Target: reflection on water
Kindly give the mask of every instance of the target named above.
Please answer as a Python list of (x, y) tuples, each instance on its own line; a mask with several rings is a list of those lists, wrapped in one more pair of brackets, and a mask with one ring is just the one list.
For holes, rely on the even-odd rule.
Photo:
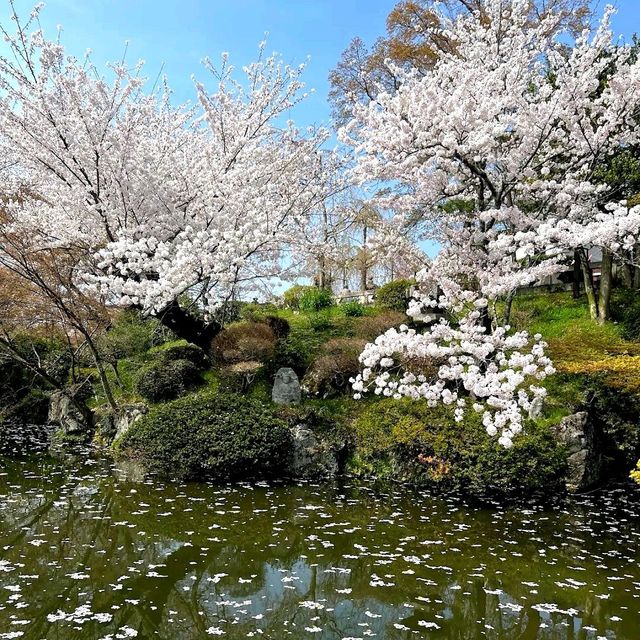
[(41, 452), (25, 457), (0, 457), (0, 639), (77, 639), (156, 638), (186, 640), (214, 637), (233, 638), (401, 639), (410, 638), (537, 640), (637, 640), (640, 636), (640, 492), (629, 487), (577, 499), (549, 512), (538, 508), (478, 509), (397, 487), (381, 491), (366, 485), (216, 487), (205, 484), (133, 483), (122, 478), (107, 461), (85, 455), (54, 458)]

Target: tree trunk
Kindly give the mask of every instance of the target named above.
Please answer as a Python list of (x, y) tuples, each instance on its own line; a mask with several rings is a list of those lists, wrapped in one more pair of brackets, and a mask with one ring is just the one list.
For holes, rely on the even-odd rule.
[(598, 322), (603, 325), (610, 317), (610, 305), (612, 285), (613, 275), (613, 257), (611, 251), (603, 248), (602, 255), (601, 276), (599, 286), (598, 311)]
[(620, 267), (620, 275), (622, 283), (625, 288), (630, 289), (633, 287), (634, 267), (630, 262), (624, 262)]
[(100, 354), (89, 332), (82, 327), (77, 326), (78, 330), (82, 333), (85, 338), (86, 343), (92, 354), (103, 390), (108, 403), (112, 410), (116, 411), (118, 407), (112, 392), (111, 385), (106, 374)]
[(361, 288), (362, 292), (367, 290), (368, 268), (368, 259), (366, 246), (368, 238), (368, 229), (366, 223), (363, 228), (363, 239), (362, 256), (361, 273), (360, 271)]
[(575, 250), (574, 253), (573, 274), (572, 283), (572, 295), (574, 299), (579, 299), (580, 297), (581, 268), (580, 263), (580, 254), (579, 250)]
[(191, 343), (196, 345), (207, 351), (209, 350), (211, 341), (221, 330), (221, 325), (216, 322), (207, 322), (194, 316), (181, 308), (177, 301), (172, 301), (160, 312), (156, 314), (157, 319), (165, 326), (173, 331), (180, 337)]
[(584, 285), (590, 312), (591, 319), (597, 321), (599, 316), (598, 311), (598, 301), (595, 287), (593, 279), (593, 275), (587, 254), (584, 248), (582, 248), (577, 251), (579, 251), (580, 263), (583, 275)]
[(505, 302), (505, 305), (503, 315), (503, 324), (508, 325), (509, 323), (511, 312), (513, 300), (515, 296), (515, 291), (510, 291), (507, 295)]
[(332, 280), (331, 276), (327, 267), (327, 259), (323, 256), (318, 259), (318, 273), (316, 277), (317, 286), (322, 289), (328, 288), (332, 285)]

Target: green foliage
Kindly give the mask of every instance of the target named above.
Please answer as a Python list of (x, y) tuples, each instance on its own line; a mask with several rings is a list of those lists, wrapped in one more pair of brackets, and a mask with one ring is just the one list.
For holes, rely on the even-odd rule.
[(219, 307), (218, 306), (212, 316), (212, 320), (219, 323), (221, 326), (225, 326), (233, 322), (239, 321), (242, 317), (242, 313), (245, 303), (238, 301), (231, 300), (223, 302)]
[(12, 340), (12, 347), (17, 351), (17, 355), (0, 344), (0, 418), (27, 423), (44, 423), (46, 419), (47, 402), (45, 392), (51, 390), (51, 386), (22, 362), (23, 360), (41, 368), (58, 384), (65, 384), (69, 375), (70, 361), (70, 353), (67, 344), (61, 341), (26, 335), (15, 336)]
[(150, 471), (166, 477), (182, 479), (209, 479), (217, 481), (228, 481), (278, 477), (285, 474), (291, 450), (291, 436), (285, 422), (276, 416), (273, 410), (263, 403), (237, 395), (218, 395), (207, 393), (177, 400), (154, 408), (131, 428), (116, 445), (118, 455), (140, 459)]
[(377, 305), (383, 308), (399, 311), (406, 311), (410, 299), (409, 292), (410, 288), (414, 283), (412, 280), (400, 279), (388, 283), (380, 287), (375, 293), (375, 300)]
[(640, 395), (616, 388), (611, 387), (606, 376), (583, 377), (583, 385), (585, 397), (585, 404), (593, 418), (599, 425), (605, 436), (605, 457), (609, 463), (611, 475), (618, 475), (625, 470), (630, 468), (640, 456)]
[(309, 285), (303, 285), (295, 284), (283, 293), (283, 301), (285, 306), (290, 309), (295, 310), (299, 309), (300, 300), (302, 296), (307, 290), (314, 289), (314, 287)]
[(142, 368), (135, 383), (136, 391), (145, 399), (152, 403), (165, 401), (177, 398), (196, 386), (201, 382), (200, 370), (193, 362), (183, 359), (169, 361), (163, 359), (153, 362)]
[(316, 312), (333, 306), (334, 300), (332, 292), (328, 289), (310, 287), (303, 291), (299, 298), (298, 305), (299, 310), (305, 312)]
[(512, 448), (506, 449), (499, 445), (496, 438), (488, 436), (481, 422), (481, 414), (470, 412), (461, 423), (455, 422), (452, 408), (441, 406), (431, 408), (425, 401), (395, 400), (387, 399), (369, 403), (355, 421), (355, 426), (360, 468), (388, 468), (392, 476), (443, 490), (460, 492), (474, 497), (503, 498), (538, 496), (547, 497), (562, 491), (566, 469), (566, 455), (545, 427), (529, 422), (525, 432), (516, 438)]
[(272, 329), (264, 322), (245, 321), (232, 324), (218, 334), (212, 341), (211, 352), (215, 361), (226, 364), (252, 361), (264, 363), (274, 357), (276, 346), (276, 338)]
[(313, 360), (314, 357), (321, 345), (321, 340), (317, 333), (309, 326), (298, 324), (285, 339), (278, 342), (273, 363), (273, 374), (279, 367), (292, 367), (298, 376), (302, 377)]
[(334, 324), (334, 320), (330, 311), (328, 309), (315, 313), (309, 315), (309, 322), (314, 331), (319, 332), (325, 332), (332, 328)]
[(328, 401), (312, 401), (297, 405), (287, 405), (276, 407), (277, 414), (292, 428), (299, 424), (303, 424), (324, 440), (336, 448), (346, 451), (352, 449), (354, 443), (353, 430), (350, 425), (349, 406), (353, 409), (355, 403), (342, 400), (332, 400)]
[(277, 313), (278, 309), (273, 303), (242, 303), (240, 309), (239, 320), (243, 320), (255, 322), (263, 322), (266, 315)]
[(160, 323), (154, 319), (145, 319), (137, 312), (133, 310), (127, 310), (121, 312), (114, 320), (106, 333), (99, 339), (98, 344), (101, 355), (108, 361), (113, 362), (117, 360), (141, 355), (158, 343), (160, 336)]
[(350, 301), (340, 305), (340, 309), (345, 316), (350, 317), (361, 317), (366, 315), (366, 307), (361, 303), (354, 301)]
[(274, 315), (266, 315), (262, 321), (269, 326), (278, 340), (285, 339), (290, 334), (291, 328), (289, 322), (284, 318)]
[(47, 424), (49, 404), (49, 395), (39, 388), (33, 388), (26, 391), (26, 393), (18, 395), (15, 402), (11, 404), (4, 409), (0, 409), (0, 418), (5, 421), (13, 423), (18, 423), (34, 425), (43, 425)]
[(166, 362), (178, 360), (187, 360), (191, 362), (200, 370), (204, 370), (209, 363), (208, 358), (203, 349), (184, 340), (179, 340), (166, 343), (155, 349), (151, 352), (157, 355)]
[(360, 370), (359, 356), (364, 349), (365, 341), (357, 338), (338, 338), (327, 341), (322, 347), (320, 354), (316, 357), (302, 380), (302, 385), (307, 394), (317, 397), (328, 398), (349, 392), (350, 388), (350, 378), (354, 377)]
[(617, 294), (612, 305), (612, 310), (613, 318), (621, 324), (621, 336), (627, 340), (640, 341), (640, 294), (636, 291), (630, 290), (626, 290)]

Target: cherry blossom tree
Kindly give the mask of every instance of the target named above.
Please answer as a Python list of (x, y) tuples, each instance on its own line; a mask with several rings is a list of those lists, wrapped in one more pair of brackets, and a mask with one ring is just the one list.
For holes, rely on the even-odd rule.
[[(508, 443), (521, 424), (515, 410), (526, 407), (530, 393), (542, 393), (529, 383), (529, 376), (540, 378), (552, 371), (539, 341), (527, 352), (524, 334), (510, 335), (507, 325), (511, 299), (517, 289), (564, 268), (567, 253), (595, 246), (631, 251), (637, 240), (640, 223), (638, 208), (606, 201), (607, 187), (594, 178), (598, 165), (612, 154), (639, 141), (636, 109), (640, 80), (640, 67), (629, 46), (615, 44), (608, 24), (613, 10), (609, 7), (595, 33), (583, 32), (569, 48), (556, 27), (563, 15), (551, 12), (532, 24), (527, 0), (493, 0), (483, 3), (483, 15), (441, 16), (444, 37), (456, 46), (441, 53), (432, 70), (419, 74), (396, 68), (400, 86), (392, 93), (382, 91), (368, 104), (354, 107), (352, 121), (341, 132), (342, 140), (355, 148), (359, 160), (354, 174), (362, 183), (386, 185), (375, 200), (398, 211), (398, 225), (419, 218), (427, 234), (442, 243), (443, 249), (422, 277), (441, 291), (438, 299), (424, 295), (413, 309), (436, 305), (454, 315), (454, 324), (444, 320), (422, 335), (409, 332), (385, 334), (362, 355), (366, 367), (356, 386), (387, 388), (391, 354), (419, 352), (436, 360), (446, 356), (447, 362), (436, 367), (436, 382), (418, 379), (419, 393), (434, 401), (460, 400), (451, 386), (461, 386), (470, 397), (485, 399), (490, 409), (484, 420), (490, 430), (502, 428), (503, 443)], [(392, 394), (415, 395), (415, 380), (410, 391), (403, 376)], [(504, 302), (504, 317), (498, 317), (497, 302)]]
[(267, 57), (262, 44), (258, 61), (245, 67), (239, 80), (225, 53), (219, 67), (205, 63), (216, 87), (212, 94), (202, 83), (196, 83), (197, 106), (174, 106), (169, 86), (147, 87), (140, 63), (131, 69), (123, 62), (111, 64), (104, 74), (93, 64), (88, 54), (80, 60), (66, 54), (60, 42), (47, 40), (38, 26), (39, 5), (25, 22), (14, 13), (15, 34), (2, 27), (9, 53), (0, 59), (0, 142), (3, 154), (2, 179), (5, 192), (23, 194), (6, 204), (8, 219), (1, 224), (0, 233), (19, 233), (30, 242), (30, 250), (73, 248), (80, 257), (75, 268), (76, 284), (113, 303), (138, 307), (158, 317), (188, 340), (205, 346), (218, 327), (189, 315), (177, 301), (188, 298), (206, 314), (231, 292), (284, 271), (284, 249), (296, 238), (309, 213), (326, 197), (319, 150), (327, 135), (324, 130), (299, 131), (286, 115), (305, 95), (301, 78), (304, 66), (288, 67), (275, 55)]

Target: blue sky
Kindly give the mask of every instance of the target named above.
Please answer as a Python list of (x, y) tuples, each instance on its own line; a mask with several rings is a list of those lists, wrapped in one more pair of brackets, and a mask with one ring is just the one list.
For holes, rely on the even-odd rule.
[[(330, 112), (326, 99), (328, 88), (327, 76), (352, 37), (358, 35), (369, 43), (384, 32), (385, 20), (395, 0), (48, 0), (42, 14), (42, 25), (52, 37), (58, 24), (63, 26), (63, 42), (71, 54), (80, 55), (88, 48), (93, 49), (93, 58), (99, 64), (120, 59), (128, 40), (127, 58), (131, 63), (144, 58), (148, 76), (154, 78), (162, 67), (176, 93), (176, 100), (194, 99), (195, 95), (191, 79), (193, 73), (206, 84), (207, 76), (200, 63), (205, 56), (217, 60), (221, 52), (228, 51), (235, 66), (239, 67), (255, 58), (258, 44), (268, 31), (268, 50), (281, 52), (286, 61), (297, 64), (310, 58), (304, 81), (317, 92), (291, 115), (299, 125), (328, 124)], [(619, 0), (615, 3), (619, 10), (614, 23), (616, 31), (628, 37), (635, 31), (640, 32), (640, 0)], [(15, 0), (20, 13), (27, 16), (34, 3), (29, 0)], [(0, 20), (7, 25), (7, 0), (0, 0)]]

